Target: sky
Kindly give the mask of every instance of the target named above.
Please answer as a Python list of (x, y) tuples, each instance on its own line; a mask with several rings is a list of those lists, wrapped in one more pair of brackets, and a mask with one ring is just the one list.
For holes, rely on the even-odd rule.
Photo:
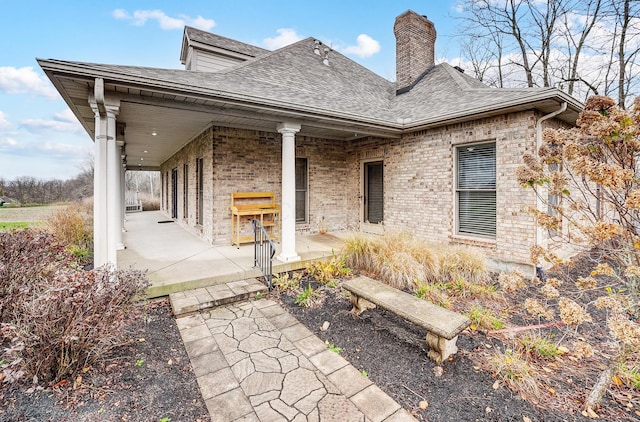
[(184, 25), (188, 25), (272, 50), (310, 36), (317, 39), (387, 79), (395, 80), (395, 42), (393, 28), (395, 17), (409, 9), (426, 16), (434, 23), (437, 31), (436, 60), (445, 60), (454, 65), (459, 56), (455, 31), (460, 22), (455, 0), (351, 0), (314, 2), (302, 0), (240, 0), (154, 1), (0, 0), (0, 177), (9, 180), (24, 176), (46, 179), (69, 179), (78, 174), (91, 156), (93, 141), (83, 129), (37, 64), (36, 58), (180, 69), (184, 68), (179, 59)]

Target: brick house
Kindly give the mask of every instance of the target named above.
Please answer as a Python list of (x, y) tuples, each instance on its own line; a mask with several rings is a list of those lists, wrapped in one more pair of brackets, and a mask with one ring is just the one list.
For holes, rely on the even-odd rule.
[(162, 210), (179, 224), (213, 244), (230, 244), (231, 237), (230, 195), (237, 191), (273, 191), (282, 207), (282, 237), (278, 259), (284, 262), (300, 259), (295, 249), (295, 233), (350, 230), (376, 233), (405, 230), (432, 242), (452, 242), (480, 246), (497, 260), (521, 263), (529, 261), (529, 246), (545, 242), (544, 233), (538, 230), (527, 208), (539, 206), (533, 191), (521, 189), (514, 174), (523, 153), (534, 151), (545, 126), (574, 125), (582, 104), (556, 88), (491, 89), (454, 66), (434, 63), (435, 27), (427, 18), (409, 10), (396, 18), (396, 83), (388, 81), (310, 37), (273, 52), (188, 27), (184, 31), (181, 57), (185, 70), (163, 69), (39, 59), (39, 63), (95, 142), (95, 263), (115, 262), (115, 251), (122, 246), (122, 183), (124, 170), (160, 170), (162, 177)]

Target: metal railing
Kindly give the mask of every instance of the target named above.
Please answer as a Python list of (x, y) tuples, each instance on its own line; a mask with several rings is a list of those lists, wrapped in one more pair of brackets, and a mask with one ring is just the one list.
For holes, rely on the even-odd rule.
[(272, 277), (272, 261), (276, 251), (275, 243), (270, 239), (269, 235), (259, 220), (254, 219), (252, 220), (254, 235), (254, 268), (260, 268), (270, 292), (273, 290)]

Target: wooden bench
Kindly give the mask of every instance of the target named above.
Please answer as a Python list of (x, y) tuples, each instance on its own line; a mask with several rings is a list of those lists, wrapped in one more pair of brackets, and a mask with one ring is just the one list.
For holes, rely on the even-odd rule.
[[(272, 240), (277, 241), (280, 236), (280, 217), (281, 206), (275, 203), (275, 197), (273, 192), (234, 192), (231, 197), (231, 204), (230, 208), (232, 215), (232, 223), (231, 227), (232, 241), (232, 245), (239, 247), (241, 243), (253, 242), (254, 238), (253, 233), (249, 234), (243, 230), (242, 225), (243, 219), (256, 219), (260, 221), (267, 231)], [(248, 223), (245, 227), (251, 227)]]
[(378, 306), (403, 318), (427, 330), (426, 341), (430, 349), (427, 355), (440, 365), (449, 357), (458, 351), (456, 344), (458, 334), (469, 326), (471, 322), (467, 317), (446, 309), (367, 277), (362, 276), (343, 283), (343, 288), (352, 293), (350, 299), (353, 306), (352, 312), (356, 315)]

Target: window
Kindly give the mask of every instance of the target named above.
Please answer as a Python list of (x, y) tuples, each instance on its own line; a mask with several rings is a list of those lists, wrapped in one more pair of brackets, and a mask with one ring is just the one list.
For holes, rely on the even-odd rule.
[(196, 216), (198, 225), (203, 225), (203, 183), (204, 179), (203, 170), (203, 158), (198, 158), (196, 164), (197, 194), (197, 199)]
[(184, 219), (188, 219), (188, 170), (188, 165), (186, 162), (183, 166), (183, 217)]
[(456, 183), (457, 219), (457, 234), (494, 238), (496, 234), (496, 147), (495, 143), (486, 143), (488, 144), (468, 145), (457, 148)]
[(296, 223), (306, 223), (308, 214), (308, 173), (307, 158), (296, 158), (295, 174), (296, 186)]

